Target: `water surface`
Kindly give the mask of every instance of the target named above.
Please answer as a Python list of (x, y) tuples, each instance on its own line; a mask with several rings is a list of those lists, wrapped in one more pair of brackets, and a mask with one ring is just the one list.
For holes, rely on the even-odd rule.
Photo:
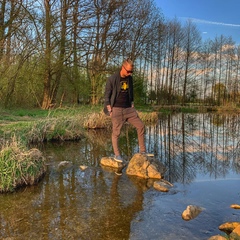
[[(14, 193), (0, 195), (0, 239), (87, 239), (105, 239), (118, 240), (129, 239), (134, 240), (171, 239), (206, 239), (213, 235), (221, 234), (217, 227), (226, 221), (240, 221), (240, 212), (230, 208), (231, 204), (240, 204), (240, 174), (239, 135), (240, 118), (236, 115), (196, 114), (177, 114), (160, 118), (156, 125), (146, 127), (146, 142), (148, 151), (154, 153), (156, 158), (166, 166), (167, 170), (165, 178), (175, 186), (167, 193), (159, 192), (151, 187), (152, 182), (127, 176), (124, 171), (122, 176), (118, 176), (114, 172), (102, 168), (99, 164), (101, 157), (112, 155), (111, 140), (111, 133), (105, 131), (89, 131), (86, 137), (77, 142), (49, 143), (39, 146), (47, 158), (48, 170), (44, 178), (38, 185), (21, 189)], [(120, 141), (121, 150), (125, 159), (129, 160), (138, 151), (136, 131), (127, 125), (123, 129)], [(203, 212), (196, 218), (190, 221), (183, 221), (181, 214), (189, 204), (204, 208)], [(62, 167), (57, 166), (63, 161), (69, 161), (69, 165)], [(79, 169), (81, 165), (89, 166), (85, 171)]]

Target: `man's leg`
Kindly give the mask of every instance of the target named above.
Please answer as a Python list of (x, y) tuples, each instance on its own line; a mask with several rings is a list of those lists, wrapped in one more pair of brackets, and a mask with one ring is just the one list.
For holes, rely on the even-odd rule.
[(133, 125), (136, 129), (137, 130), (138, 140), (139, 148), (140, 152), (146, 152), (145, 141), (144, 136), (145, 128), (144, 124), (140, 118), (139, 117), (135, 109), (136, 108), (126, 108), (124, 114), (125, 112), (124, 116), (129, 123)]
[(115, 157), (116, 156), (120, 156), (120, 153), (118, 145), (118, 141), (124, 121), (122, 112), (122, 108), (113, 108), (112, 111), (111, 119), (112, 121), (112, 145)]

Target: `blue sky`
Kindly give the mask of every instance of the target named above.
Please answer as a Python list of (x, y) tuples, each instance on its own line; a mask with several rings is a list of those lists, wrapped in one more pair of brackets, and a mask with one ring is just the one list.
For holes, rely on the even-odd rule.
[(223, 35), (226, 36), (232, 36), (232, 37), (236, 44), (240, 45), (240, 0), (155, 0), (156, 4), (160, 8), (163, 15), (166, 19), (174, 19), (175, 17), (180, 21), (184, 23), (187, 19), (191, 19), (197, 26), (202, 36), (203, 41), (208, 38), (213, 39), (217, 36)]

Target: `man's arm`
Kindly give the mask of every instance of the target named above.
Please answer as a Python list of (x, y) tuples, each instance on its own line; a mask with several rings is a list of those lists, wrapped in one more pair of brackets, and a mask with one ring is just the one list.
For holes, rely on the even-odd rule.
[(111, 107), (111, 103), (110, 101), (112, 94), (112, 84), (111, 77), (109, 77), (106, 83), (105, 89), (105, 93), (104, 97), (105, 105), (110, 115), (112, 111)]

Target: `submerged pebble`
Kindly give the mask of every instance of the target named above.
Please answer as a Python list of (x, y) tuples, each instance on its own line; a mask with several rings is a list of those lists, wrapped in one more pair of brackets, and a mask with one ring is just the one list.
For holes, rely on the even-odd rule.
[(79, 168), (84, 171), (85, 170), (87, 169), (87, 166), (83, 165), (80, 165)]

